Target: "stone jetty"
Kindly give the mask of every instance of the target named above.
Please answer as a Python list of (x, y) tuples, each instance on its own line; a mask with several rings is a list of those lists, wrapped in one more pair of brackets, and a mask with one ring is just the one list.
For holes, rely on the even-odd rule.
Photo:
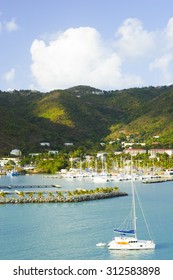
[[(1, 191), (0, 196), (0, 204), (13, 204), (34, 203), (75, 203), (79, 202), (95, 200), (104, 199), (123, 196), (127, 196), (127, 193), (119, 191), (117, 187), (113, 188), (107, 188), (99, 190), (85, 190), (69, 192), (65, 193), (59, 192), (49, 192), (46, 197), (45, 197), (43, 193), (39, 192), (35, 193), (34, 192), (30, 193), (27, 192), (27, 196), (24, 192), (21, 192), (17, 193), (15, 197), (11, 197), (4, 195)], [(36, 193), (38, 195), (35, 197)]]

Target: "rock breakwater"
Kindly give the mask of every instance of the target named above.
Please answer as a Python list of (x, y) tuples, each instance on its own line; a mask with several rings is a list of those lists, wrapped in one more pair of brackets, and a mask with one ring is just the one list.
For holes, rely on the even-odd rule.
[(1, 195), (0, 200), (0, 204), (13, 204), (34, 203), (71, 203), (75, 202), (75, 203), (79, 202), (95, 200), (104, 199), (123, 196), (127, 196), (127, 193), (119, 191), (117, 187), (113, 189), (111, 188), (107, 188), (100, 190), (83, 190), (79, 191), (75, 190), (74, 192), (67, 192), (66, 194), (62, 194), (62, 192), (53, 193), (50, 192), (46, 198), (42, 193), (38, 193), (36, 198), (34, 195), (34, 193), (30, 194), (31, 193), (27, 193), (27, 198), (23, 192), (18, 194), (20, 196), (18, 197), (8, 197)]

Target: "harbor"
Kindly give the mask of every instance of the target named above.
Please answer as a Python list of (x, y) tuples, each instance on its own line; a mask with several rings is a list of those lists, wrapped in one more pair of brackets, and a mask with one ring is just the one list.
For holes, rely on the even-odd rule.
[[(60, 190), (52, 187), (34, 189), (39, 192), (32, 197), (27, 194), (23, 197), (16, 193), (11, 204), (0, 204), (1, 212), (0, 227), (1, 225), (1, 246), (0, 259), (50, 259), (54, 260), (61, 259), (105, 259), (109, 260), (124, 259), (172, 259), (173, 256), (171, 244), (172, 236), (172, 182), (149, 184), (144, 185), (141, 181), (134, 181), (138, 193), (149, 224), (152, 225), (152, 232), (157, 246), (155, 252), (136, 252), (125, 254), (121, 252), (115, 253), (104, 248), (95, 247), (97, 243), (102, 242), (106, 243), (114, 237), (114, 230), (123, 218), (127, 216), (131, 202), (131, 183), (129, 180), (116, 182), (102, 182), (98, 184), (87, 178), (81, 180), (75, 179), (59, 179), (43, 178), (43, 175), (31, 175), (27, 176), (20, 176), (13, 178), (6, 176), (0, 178), (0, 186), (50, 186), (54, 184), (61, 185)], [(50, 201), (54, 199), (50, 194), (53, 190), (53, 195), (57, 197), (56, 191), (66, 196), (68, 191), (70, 191), (69, 195), (77, 190), (79, 192), (85, 189), (89, 191), (99, 188), (114, 188), (116, 184), (120, 191), (128, 194), (128, 195), (116, 197), (79, 202), (55, 203)], [(18, 192), (33, 192), (34, 188), (17, 188)], [(139, 229), (139, 235), (143, 239), (144, 228), (141, 222)], [(26, 203), (28, 199), (33, 200), (36, 198), (35, 202)], [(6, 191), (15, 191), (15, 189), (6, 189)], [(165, 228), (167, 228), (166, 237), (164, 236)], [(77, 194), (76, 198), (80, 199), (81, 195)], [(15, 199), (21, 200), (16, 204)], [(139, 213), (137, 222), (140, 220)], [(44, 191), (49, 192), (44, 195)], [(8, 200), (8, 195), (4, 198)], [(74, 198), (69, 196), (69, 200)], [(40, 202), (44, 199), (45, 203)]]

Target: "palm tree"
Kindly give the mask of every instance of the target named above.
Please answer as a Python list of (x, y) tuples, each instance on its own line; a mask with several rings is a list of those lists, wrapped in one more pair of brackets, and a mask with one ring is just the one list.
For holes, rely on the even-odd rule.
[(30, 199), (32, 199), (34, 195), (34, 192), (29, 192), (28, 197), (29, 195)]
[(58, 197), (63, 197), (63, 195), (61, 191), (58, 191), (57, 194)]
[(61, 201), (62, 201), (64, 197), (62, 192), (60, 191), (58, 191), (57, 194), (57, 199)]
[(18, 193), (19, 196), (23, 198), (25, 195), (23, 191), (22, 191)]
[(6, 196), (6, 193), (3, 191), (0, 192), (0, 197), (3, 198), (7, 197)]
[(68, 191), (67, 194), (68, 196), (72, 196), (73, 195), (71, 191)]
[(48, 196), (51, 201), (52, 196), (53, 198), (53, 193), (51, 192), (49, 192), (48, 195)]
[(40, 201), (43, 197), (43, 192), (38, 192), (38, 197)]

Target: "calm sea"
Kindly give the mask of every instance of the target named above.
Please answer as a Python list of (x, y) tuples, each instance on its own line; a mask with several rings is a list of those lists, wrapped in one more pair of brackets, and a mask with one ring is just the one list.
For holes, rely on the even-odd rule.
[[(60, 184), (63, 190), (67, 189), (71, 190), (75, 188), (94, 188), (104, 186), (119, 186), (121, 191), (126, 191), (129, 195), (125, 197), (114, 198), (102, 200), (77, 203), (55, 204), (56, 203), (36, 204), (0, 205), (0, 259), (3, 260), (112, 260), (116, 259), (121, 260), (137, 259), (142, 260), (173, 260), (173, 182), (150, 184), (143, 184), (140, 182), (135, 182), (136, 187), (148, 222), (152, 231), (152, 236), (157, 245), (154, 251), (145, 251), (141, 252), (131, 251), (110, 251), (105, 247), (96, 247), (97, 242), (110, 242), (114, 236), (114, 228), (119, 225), (128, 213), (131, 201), (131, 189), (130, 182), (113, 182), (97, 184), (88, 179), (81, 180), (77, 179), (66, 180), (62, 179), (45, 178), (41, 175), (34, 175), (30, 176), (20, 176), (11, 178), (7, 176), (0, 177), (0, 186), (6, 185), (37, 184)], [(139, 212), (137, 220), (138, 238), (147, 238), (145, 228)]]

